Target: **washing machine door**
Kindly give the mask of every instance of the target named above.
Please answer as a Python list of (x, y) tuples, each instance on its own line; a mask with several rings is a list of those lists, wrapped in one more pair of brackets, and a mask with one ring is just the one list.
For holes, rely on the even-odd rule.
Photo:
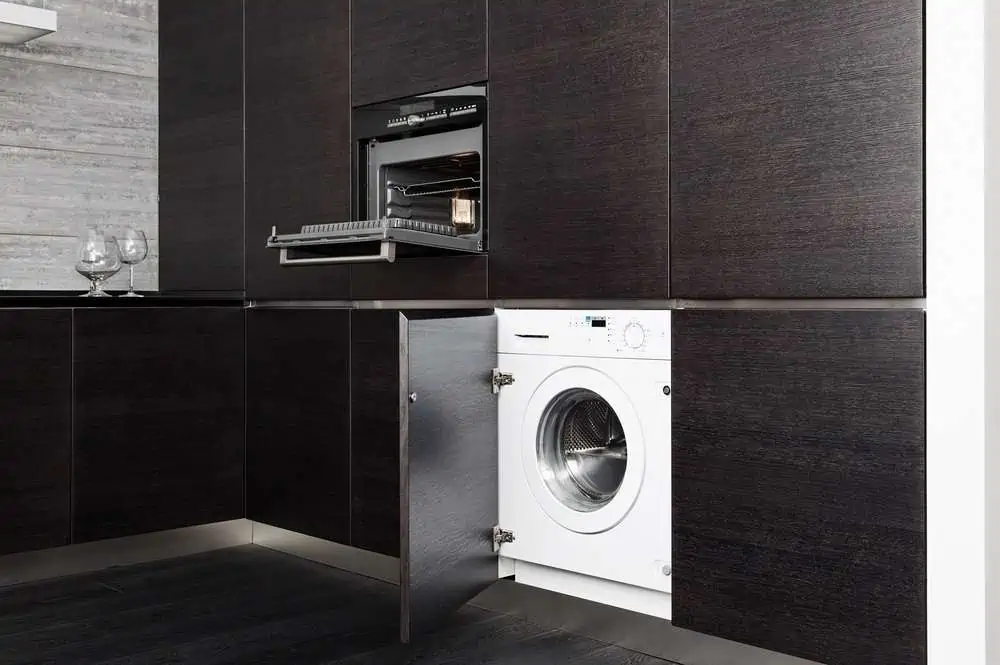
[(639, 496), (645, 471), (645, 445), (641, 424), (625, 392), (611, 377), (595, 368), (576, 366), (561, 369), (548, 377), (533, 394), (526, 409), (522, 432), (522, 459), (528, 484), (536, 500), (551, 519), (566, 528), (581, 533), (598, 533), (611, 529), (625, 518)]

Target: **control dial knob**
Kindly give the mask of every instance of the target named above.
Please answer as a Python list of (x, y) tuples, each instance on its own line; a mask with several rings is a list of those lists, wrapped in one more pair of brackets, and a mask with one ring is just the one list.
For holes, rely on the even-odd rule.
[(641, 349), (646, 344), (646, 331), (641, 324), (635, 321), (632, 321), (626, 325), (623, 334), (623, 340), (626, 347), (635, 350)]

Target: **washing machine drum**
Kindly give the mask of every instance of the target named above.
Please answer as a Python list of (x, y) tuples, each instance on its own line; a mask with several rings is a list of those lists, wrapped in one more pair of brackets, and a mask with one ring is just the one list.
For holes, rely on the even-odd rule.
[(543, 414), (538, 433), (537, 460), (544, 481), (553, 495), (569, 507), (584, 512), (594, 511), (608, 504), (617, 494), (625, 477), (628, 461), (628, 445), (621, 421), (614, 409), (603, 397), (587, 389), (578, 388), (565, 391), (551, 401)]
[(632, 404), (624, 390), (606, 374), (593, 368), (571, 367), (557, 371), (542, 382), (528, 402), (522, 432), (522, 461), (528, 484), (536, 501), (553, 520), (565, 528), (582, 533), (599, 533), (613, 528), (628, 514), (639, 495), (645, 471), (645, 452), (641, 425)]

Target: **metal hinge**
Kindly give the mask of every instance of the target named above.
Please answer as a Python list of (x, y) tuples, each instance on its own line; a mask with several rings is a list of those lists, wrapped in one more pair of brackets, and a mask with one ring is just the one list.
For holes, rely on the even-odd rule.
[(513, 543), (515, 540), (515, 536), (513, 531), (506, 530), (496, 525), (493, 529), (493, 546), (494, 552), (498, 552), (503, 544)]
[(500, 392), (500, 388), (512, 385), (515, 381), (514, 374), (503, 372), (496, 368), (492, 369), (492, 389), (494, 394), (498, 394)]

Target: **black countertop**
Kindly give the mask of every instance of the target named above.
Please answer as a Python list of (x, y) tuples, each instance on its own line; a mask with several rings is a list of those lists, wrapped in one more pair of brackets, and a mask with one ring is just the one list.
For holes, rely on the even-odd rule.
[(169, 295), (152, 292), (140, 292), (143, 298), (128, 298), (118, 297), (123, 292), (108, 292), (117, 297), (104, 298), (88, 298), (80, 297), (81, 292), (9, 291), (0, 293), (0, 309), (23, 308), (97, 308), (108, 307), (112, 308), (135, 307), (242, 307), (245, 301), (242, 295), (228, 294)]

